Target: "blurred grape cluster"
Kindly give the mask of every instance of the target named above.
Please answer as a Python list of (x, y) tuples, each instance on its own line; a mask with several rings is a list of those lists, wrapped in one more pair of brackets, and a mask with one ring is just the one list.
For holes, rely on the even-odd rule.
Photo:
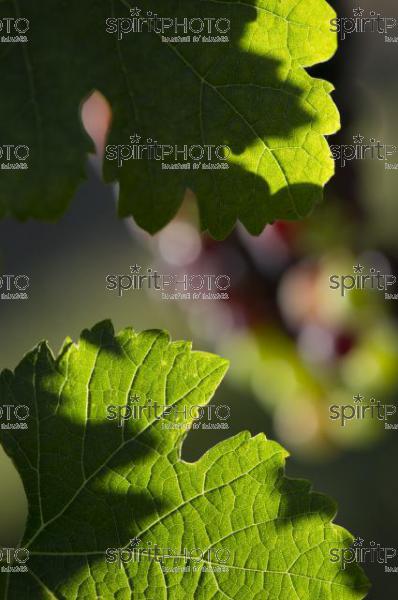
[(231, 376), (244, 392), (249, 388), (265, 410), (271, 413), (279, 439), (304, 453), (313, 454), (314, 448), (322, 455), (342, 447), (367, 444), (383, 435), (383, 425), (376, 419), (355, 420), (344, 428), (330, 418), (330, 406), (354, 403), (353, 396), (360, 393), (366, 398), (373, 397), (383, 403), (390, 402), (398, 388), (398, 331), (395, 303), (385, 301), (383, 293), (372, 290), (353, 290), (342, 297), (338, 290), (329, 289), (329, 279), (332, 274), (352, 273), (358, 261), (392, 273), (391, 257), (356, 240), (340, 203), (329, 200), (306, 222), (301, 224), (277, 223), (268, 227), (258, 239), (247, 235), (242, 228), (226, 242), (220, 243), (198, 237), (194, 205), (188, 197), (176, 220), (152, 240), (135, 231), (163, 262), (161, 269), (197, 273), (229, 273), (232, 283), (230, 300), (222, 302), (182, 302), (180, 307), (191, 328), (194, 339), (203, 339), (204, 343), (232, 361)]

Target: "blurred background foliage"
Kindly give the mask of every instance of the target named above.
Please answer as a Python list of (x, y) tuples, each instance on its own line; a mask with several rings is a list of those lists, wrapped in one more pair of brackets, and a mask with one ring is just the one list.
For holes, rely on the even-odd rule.
[[(344, 428), (328, 417), (331, 404), (351, 404), (357, 392), (386, 404), (396, 404), (398, 385), (398, 302), (385, 302), (382, 292), (354, 291), (344, 298), (328, 288), (331, 274), (350, 274), (358, 262), (398, 275), (398, 238), (397, 171), (385, 171), (383, 161), (354, 161), (336, 169), (336, 176), (326, 189), (325, 200), (306, 221), (299, 223), (275, 223), (254, 239), (240, 227), (224, 242), (216, 242), (198, 232), (198, 218), (193, 194), (188, 191), (184, 205), (172, 223), (153, 238), (137, 228), (131, 220), (119, 220), (116, 215), (116, 186), (104, 185), (100, 179), (100, 159), (110, 113), (105, 99), (95, 93), (82, 107), (83, 124), (96, 141), (98, 154), (88, 160), (88, 180), (79, 190), (68, 214), (57, 224), (21, 223), (10, 220), (0, 223), (0, 273), (26, 273), (32, 278), (29, 301), (0, 303), (0, 368), (14, 368), (26, 351), (42, 339), (48, 339), (55, 352), (67, 334), (76, 339), (83, 328), (110, 317), (117, 330), (129, 324), (137, 329), (162, 328), (169, 330), (173, 339), (193, 339), (194, 348), (216, 352), (231, 360), (231, 368), (213, 403), (230, 404), (232, 416), (228, 431), (197, 430), (190, 433), (184, 445), (184, 458), (192, 460), (221, 438), (245, 429), (265, 432), (292, 452), (287, 473), (312, 479), (317, 490), (330, 494), (340, 503), (338, 521), (357, 535), (385, 546), (398, 547), (397, 485), (395, 466), (398, 455), (398, 431), (384, 431), (382, 423), (373, 420), (353, 421)], [(342, 114), (343, 130), (330, 141), (335, 144), (350, 144), (354, 133), (398, 145), (398, 122), (396, 118), (397, 79), (392, 76), (398, 65), (396, 46), (384, 43), (379, 35), (358, 34), (343, 42), (334, 60), (311, 71), (313, 75), (329, 79), (336, 85), (335, 99)], [(165, 273), (227, 273), (232, 279), (229, 301), (165, 301), (150, 290), (132, 291), (119, 298), (105, 289), (105, 277), (111, 273), (127, 273), (134, 263)], [(11, 463), (2, 455), (0, 463), (0, 510), (1, 544), (13, 542), (23, 528), (27, 508), (20, 480)], [(396, 587), (394, 575), (386, 575), (378, 564), (364, 566), (374, 585), (369, 599), (389, 598)], [(369, 0), (361, 5), (366, 10), (376, 9), (385, 16), (397, 16), (394, 3), (383, 0), (375, 8)], [(351, 15), (354, 5), (336, 6), (340, 14)]]

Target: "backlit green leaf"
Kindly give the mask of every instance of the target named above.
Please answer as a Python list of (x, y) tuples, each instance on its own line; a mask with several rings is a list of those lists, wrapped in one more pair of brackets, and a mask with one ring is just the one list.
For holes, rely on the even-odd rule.
[[(298, 219), (306, 216), (322, 197), (323, 187), (333, 173), (333, 162), (325, 137), (339, 129), (339, 116), (330, 96), (333, 85), (311, 76), (304, 68), (329, 59), (336, 49), (336, 35), (330, 31), (330, 21), (336, 14), (324, 0), (142, 0), (138, 6), (143, 19), (149, 11), (177, 24), (176, 33), (184, 33), (185, 21), (196, 31), (211, 19), (214, 42), (195, 41), (190, 27), (191, 42), (169, 42), (172, 29), (166, 29), (165, 42), (159, 32), (128, 32), (131, 6), (124, 0), (49, 1), (7, 0), (0, 2), (0, 16), (29, 19), (28, 43), (0, 43), (2, 143), (29, 147), (28, 170), (3, 169), (0, 184), (0, 214), (23, 218), (55, 219), (62, 215), (85, 174), (86, 155), (93, 147), (79, 120), (79, 106), (95, 89), (101, 92), (110, 104), (113, 114), (104, 167), (105, 181), (119, 181), (119, 215), (132, 215), (140, 226), (153, 234), (173, 219), (188, 187), (196, 193), (202, 228), (217, 238), (225, 238), (239, 219), (252, 234), (259, 234), (266, 224), (278, 219)], [(148, 158), (120, 160), (120, 154), (127, 157), (135, 145), (130, 137), (142, 146), (156, 142), (167, 150), (162, 161)], [(163, 169), (179, 162), (189, 165), (189, 170)], [(215, 169), (229, 153), (228, 169)], [(218, 41), (219, 29), (226, 32), (227, 41)], [(221, 149), (214, 155), (218, 146), (228, 146), (231, 150)], [(212, 165), (213, 170), (203, 169), (203, 163)]]
[[(340, 563), (331, 561), (332, 550), (338, 555), (353, 542), (350, 534), (332, 523), (336, 506), (328, 497), (311, 492), (309, 483), (284, 477), (286, 451), (263, 435), (252, 437), (246, 432), (219, 443), (192, 464), (181, 459), (181, 444), (198, 409), (208, 403), (227, 369), (226, 361), (214, 355), (191, 351), (190, 343), (171, 342), (165, 332), (149, 331), (138, 334), (127, 328), (115, 337), (109, 322), (84, 332), (77, 346), (68, 339), (56, 361), (44, 342), (25, 357), (14, 373), (4, 371), (0, 380), (1, 404), (29, 406), (31, 413), (28, 430), (3, 432), (2, 439), (6, 452), (13, 458), (24, 484), (29, 504), (29, 516), (21, 547), (30, 550), (27, 573), (0, 574), (1, 598), (63, 599), (206, 600), (236, 599), (247, 600), (360, 600), (366, 595), (367, 583), (362, 571), (352, 563), (343, 569)], [(143, 409), (121, 425), (107, 418), (110, 408), (128, 405)], [(147, 408), (155, 403), (162, 407), (158, 419)], [(123, 547), (125, 562), (111, 561)]]

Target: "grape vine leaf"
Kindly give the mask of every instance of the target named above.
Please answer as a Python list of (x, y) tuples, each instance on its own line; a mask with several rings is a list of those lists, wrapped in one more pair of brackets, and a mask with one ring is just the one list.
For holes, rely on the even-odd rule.
[[(141, 0), (135, 8), (125, 0), (86, 0), (83, 11), (79, 0), (0, 1), (0, 16), (29, 19), (28, 43), (0, 43), (2, 143), (29, 146), (28, 170), (3, 169), (0, 184), (0, 216), (13, 215), (18, 218), (58, 219), (63, 213), (83, 178), (87, 154), (94, 148), (79, 119), (79, 106), (95, 90), (100, 91), (110, 104), (113, 117), (103, 169), (106, 182), (119, 182), (119, 215), (125, 217), (132, 215), (140, 226), (152, 234), (167, 224), (178, 211), (187, 188), (193, 189), (198, 200), (201, 228), (219, 240), (226, 237), (239, 219), (252, 234), (260, 234), (266, 224), (278, 219), (301, 219), (322, 199), (323, 188), (335, 170), (325, 136), (337, 132), (340, 117), (330, 95), (332, 84), (312, 77), (304, 68), (329, 59), (335, 51), (338, 38), (330, 30), (330, 21), (336, 14), (325, 0)], [(127, 32), (134, 14), (145, 17), (150, 12), (182, 24), (186, 18), (197, 31), (201, 22), (219, 21), (218, 29), (227, 30), (228, 41), (180, 43), (162, 39), (160, 32)], [(178, 148), (177, 159), (167, 155), (163, 161), (166, 168), (177, 162), (190, 163), (190, 170), (163, 169), (159, 160), (129, 158), (119, 168), (115, 152), (126, 155), (135, 145), (155, 142), (164, 148)], [(184, 158), (183, 149), (189, 147), (196, 158), (202, 153), (198, 146), (207, 147), (202, 163), (220, 164), (208, 146), (228, 145), (231, 153), (226, 170), (194, 169), (194, 160)], [(218, 150), (219, 157), (230, 152)]]
[[(351, 544), (352, 536), (334, 523), (335, 505), (328, 497), (311, 492), (309, 483), (284, 477), (286, 450), (261, 435), (252, 438), (247, 431), (211, 447), (197, 462), (189, 463), (181, 459), (181, 445), (198, 407), (207, 405), (227, 369), (227, 362), (216, 356), (191, 350), (190, 343), (170, 341), (166, 332), (148, 331), (138, 334), (128, 328), (115, 336), (110, 322), (104, 322), (83, 333), (77, 346), (67, 339), (56, 361), (44, 342), (25, 357), (14, 373), (3, 371), (0, 381), (1, 403), (28, 405), (32, 411), (27, 431), (3, 431), (2, 444), (14, 461), (23, 480), (29, 503), (29, 517), (20, 547), (29, 550), (28, 573), (0, 574), (0, 597), (10, 600), (25, 598), (48, 599), (191, 600), (237, 599), (246, 600), (360, 600), (366, 595), (367, 580), (357, 564), (345, 567), (330, 560), (330, 549), (340, 552)], [(107, 419), (108, 407), (128, 405), (143, 409), (121, 425)], [(156, 402), (160, 408), (165, 417), (156, 419), (147, 406)], [(114, 563), (116, 549), (124, 548), (123, 561)], [(156, 558), (148, 549), (158, 547)]]

